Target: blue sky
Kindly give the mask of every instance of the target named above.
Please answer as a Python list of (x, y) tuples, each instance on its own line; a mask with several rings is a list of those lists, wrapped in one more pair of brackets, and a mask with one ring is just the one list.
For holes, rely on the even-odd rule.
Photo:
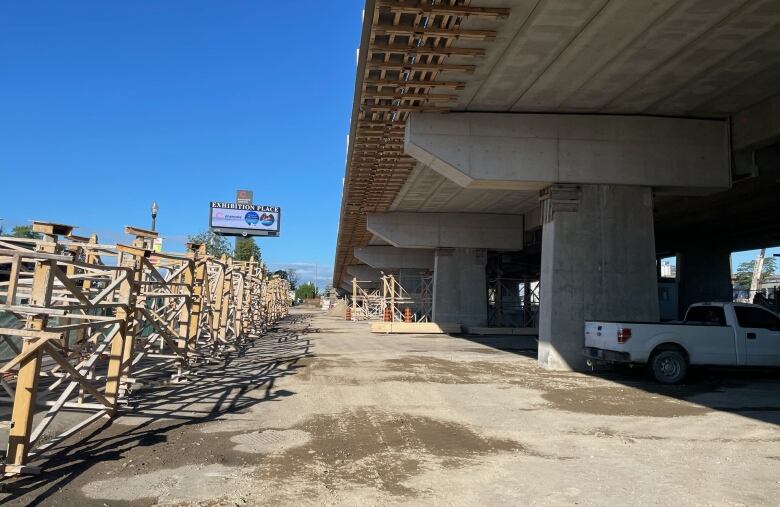
[(271, 266), (294, 265), (306, 276), (317, 264), (321, 285), (330, 281), (337, 230), (345, 154), (355, 75), (355, 52), (360, 40), (362, 0), (328, 2), (329, 15), (323, 19), (320, 1), (278, 2), (252, 1), (57, 1), (10, 1), (0, 3), (0, 183), (0, 214), (6, 227), (38, 219), (78, 225), (80, 234), (98, 233), (105, 242), (123, 241), (120, 232), (125, 224), (149, 227), (149, 206), (154, 199), (159, 203), (158, 229), (166, 239), (166, 250), (181, 250), (186, 235), (207, 229), (209, 200), (233, 200), (237, 188), (254, 189), (256, 203), (282, 206), (282, 237), (258, 239), (265, 259)]

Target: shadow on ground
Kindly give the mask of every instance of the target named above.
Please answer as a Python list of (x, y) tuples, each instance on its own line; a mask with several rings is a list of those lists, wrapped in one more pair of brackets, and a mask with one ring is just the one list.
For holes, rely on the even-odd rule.
[(654, 381), (645, 367), (622, 367), (610, 370), (589, 372), (589, 374), (609, 380), (615, 384), (642, 390), (651, 394), (669, 397), (706, 407), (712, 410), (728, 412), (780, 426), (780, 369), (743, 369), (715, 367), (692, 367), (684, 384), (677, 385), (663, 385)]
[(141, 447), (152, 447), (168, 442), (171, 431), (190, 425), (212, 421), (228, 413), (241, 413), (260, 403), (277, 402), (296, 393), (284, 390), (273, 390), (276, 379), (295, 374), (301, 367), (299, 361), (312, 355), (309, 334), (320, 331), (310, 327), (307, 315), (297, 315), (284, 320), (284, 329), (272, 329), (245, 349), (226, 358), (224, 364), (201, 367), (183, 384), (166, 384), (161, 381), (170, 375), (160, 376), (160, 385), (147, 381), (147, 385), (131, 395), (134, 410), (127, 410), (116, 420), (88, 427), (45, 454), (41, 460), (31, 464), (40, 465), (43, 471), (40, 475), (22, 477), (2, 483), (5, 496), (0, 498), (0, 503), (15, 502), (25, 505), (38, 505), (98, 464), (125, 459), (129, 450)]
[[(645, 366), (605, 368), (585, 372), (589, 375), (610, 381), (616, 386), (639, 390), (653, 396), (663, 396), (698, 405), (707, 409), (735, 413), (745, 417), (780, 425), (780, 369), (749, 369), (702, 367), (692, 367), (685, 384), (672, 386), (659, 384), (653, 380)], [(537, 344), (533, 337), (492, 335), (459, 335), (457, 338), (537, 360)], [(599, 392), (586, 393), (584, 389), (574, 389), (569, 397), (572, 406), (577, 395), (593, 399), (590, 406), (595, 409), (598, 404)], [(601, 413), (614, 409), (616, 415), (629, 415), (620, 411), (617, 401), (602, 406)], [(540, 369), (539, 374), (544, 376), (548, 373)]]
[(488, 346), (501, 351), (509, 352), (531, 358), (537, 359), (537, 344), (536, 337), (532, 336), (506, 335), (465, 335), (458, 335), (458, 337), (480, 345)]

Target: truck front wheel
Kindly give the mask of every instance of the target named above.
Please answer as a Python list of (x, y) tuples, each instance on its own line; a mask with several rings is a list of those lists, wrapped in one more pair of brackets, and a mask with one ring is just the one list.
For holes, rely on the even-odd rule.
[(650, 366), (655, 379), (660, 383), (665, 384), (677, 384), (683, 381), (687, 374), (687, 361), (685, 356), (681, 351), (669, 349), (661, 350), (654, 354), (651, 360)]

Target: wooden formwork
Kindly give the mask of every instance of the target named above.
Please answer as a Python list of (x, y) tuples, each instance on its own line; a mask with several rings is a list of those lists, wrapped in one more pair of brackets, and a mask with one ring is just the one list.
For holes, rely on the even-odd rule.
[[(217, 259), (207, 255), (205, 245), (189, 244), (187, 254), (153, 252), (152, 243), (158, 233), (128, 226), (125, 231), (135, 238), (130, 245), (102, 245), (95, 236), (86, 238), (73, 235), (71, 226), (34, 221), (33, 230), (43, 236), (40, 240), (0, 237), (0, 314), (7, 324), (0, 328), (0, 340), (13, 356), (0, 367), (3, 404), (10, 404), (10, 414), (7, 456), (0, 470), (5, 476), (39, 471), (29, 464), (32, 459), (95, 421), (132, 411), (132, 385), (152, 381), (181, 382), (202, 363), (221, 361), (262, 334), (271, 325), (288, 314), (289, 285), (285, 279), (269, 278), (260, 261), (236, 262), (227, 256)], [(88, 413), (78, 424), (42, 442), (43, 435), (62, 410)]]

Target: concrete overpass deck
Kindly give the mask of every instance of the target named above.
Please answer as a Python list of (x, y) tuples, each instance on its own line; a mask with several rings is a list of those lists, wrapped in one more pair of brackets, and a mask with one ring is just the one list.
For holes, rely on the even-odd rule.
[[(364, 17), (334, 273), (334, 287), (348, 279), (347, 266), (364, 264), (367, 246), (412, 247), (429, 251), (432, 265), (476, 276), (478, 270), (469, 268), (497, 250), (539, 257), (544, 226), (563, 210), (560, 221), (574, 221), (570, 212), (586, 208), (596, 213), (576, 225), (557, 227), (585, 235), (577, 239), (568, 234), (547, 234), (547, 242), (573, 245), (554, 249), (562, 259), (579, 252), (599, 250), (600, 259), (581, 259), (586, 271), (609, 265), (631, 278), (637, 266), (611, 264), (616, 259), (691, 250), (716, 241), (719, 254), (780, 242), (780, 226), (775, 201), (780, 185), (780, 4), (772, 0), (720, 1), (501, 0), (445, 1), (367, 0)], [(442, 214), (441, 223), (463, 220), (464, 228), (475, 231), (482, 219), (508, 224), (473, 252), (439, 252), (443, 229), (430, 227), (431, 218), (415, 220), (408, 214)], [(601, 234), (583, 227), (595, 223), (613, 240), (615, 219), (634, 217), (621, 231), (637, 232), (635, 240), (648, 243), (635, 252), (619, 252), (618, 245), (589, 244)], [(404, 243), (398, 231), (414, 231), (423, 222), (428, 240)], [(451, 292), (480, 285), (479, 279), (460, 277), (462, 286), (433, 283)], [(605, 210), (619, 202), (631, 206), (643, 201), (650, 211)], [(482, 300), (461, 301), (447, 314), (470, 313), (462, 304), (483, 305)], [(508, 250), (497, 237), (518, 236), (522, 245)], [(654, 292), (655, 281), (628, 283), (639, 292)], [(564, 267), (550, 259), (548, 273)], [(455, 247), (474, 248), (474, 237)], [(521, 217), (521, 227), (503, 217)], [(634, 299), (634, 292), (621, 295), (619, 300)], [(536, 271), (544, 276), (544, 260)], [(388, 239), (389, 223), (396, 235)], [(646, 190), (620, 189), (634, 185)]]
[(602, 113), (737, 118), (734, 127), (734, 139), (743, 139), (743, 130), (752, 132), (734, 148), (766, 144), (778, 134), (777, 122), (757, 132), (751, 127), (775, 102), (759, 105), (780, 90), (780, 5), (775, 1), (682, 1), (676, 0), (624, 2), (601, 0), (562, 1), (540, 0), (511, 0), (475, 1), (454, 8), (448, 0), (423, 9), (424, 2), (367, 0), (356, 84), (355, 101), (333, 284), (339, 285), (346, 265), (357, 263), (351, 249), (369, 244), (372, 236), (365, 230), (365, 214), (392, 210), (523, 213), (537, 207), (536, 193), (465, 189), (424, 167), (403, 153), (403, 129), (410, 112), (461, 111)]

